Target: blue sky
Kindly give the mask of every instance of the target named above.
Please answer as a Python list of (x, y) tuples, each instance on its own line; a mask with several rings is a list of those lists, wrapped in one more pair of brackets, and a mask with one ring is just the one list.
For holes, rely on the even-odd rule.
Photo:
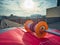
[(34, 2), (35, 6), (36, 7), (34, 11), (30, 11), (29, 9), (27, 10), (23, 10), (26, 8), (22, 7), (24, 8), (21, 8), (23, 3), (24, 3), (25, 0), (0, 0), (0, 15), (5, 15), (10, 16), (8, 15), (13, 14), (19, 16), (29, 16), (33, 14), (37, 14), (46, 15), (46, 10), (47, 8), (56, 7), (57, 3), (57, 0), (31, 0)]

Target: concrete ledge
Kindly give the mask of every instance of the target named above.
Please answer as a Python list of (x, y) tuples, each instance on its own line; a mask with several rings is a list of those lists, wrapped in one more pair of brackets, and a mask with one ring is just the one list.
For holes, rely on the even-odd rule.
[(58, 22), (60, 22), (60, 17), (49, 17), (51, 18), (46, 18), (46, 20), (48, 24)]

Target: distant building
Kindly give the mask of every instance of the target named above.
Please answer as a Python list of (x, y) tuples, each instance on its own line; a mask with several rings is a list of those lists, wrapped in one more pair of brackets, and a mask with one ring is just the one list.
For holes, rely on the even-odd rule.
[(58, 7), (48, 8), (47, 10), (47, 14), (46, 12), (47, 16), (46, 14), (47, 20), (47, 22), (50, 23), (60, 22), (60, 6), (56, 6)]
[(50, 17), (48, 18), (53, 17), (60, 17), (60, 6), (52, 8), (48, 8), (47, 11), (47, 16), (45, 17)]
[(31, 15), (31, 18), (41, 18), (43, 17), (39, 14), (35, 14)]

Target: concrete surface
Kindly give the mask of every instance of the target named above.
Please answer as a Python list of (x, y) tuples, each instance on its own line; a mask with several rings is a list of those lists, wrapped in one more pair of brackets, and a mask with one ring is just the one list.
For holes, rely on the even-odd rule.
[(56, 29), (60, 30), (60, 22), (57, 22), (49, 24), (49, 28)]
[(1, 21), (0, 29), (1, 27), (2, 29), (5, 28), (16, 27), (20, 27), (22, 25), (15, 22), (11, 21), (7, 19), (5, 19)]

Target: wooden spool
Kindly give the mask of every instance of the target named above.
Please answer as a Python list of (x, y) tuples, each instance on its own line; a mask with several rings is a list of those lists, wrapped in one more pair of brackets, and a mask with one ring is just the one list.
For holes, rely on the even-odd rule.
[(38, 38), (44, 38), (47, 33), (43, 30), (48, 30), (48, 26), (46, 22), (45, 21), (42, 21), (38, 22), (35, 26), (35, 32)]
[[(47, 33), (43, 30), (48, 30), (48, 26), (46, 22), (45, 21), (41, 21), (39, 22), (36, 24), (35, 24), (36, 25), (32, 27), (38, 38), (44, 38)], [(25, 28), (27, 32), (34, 32), (30, 29), (31, 28), (29, 27), (35, 23), (31, 20), (27, 20), (24, 25)]]

